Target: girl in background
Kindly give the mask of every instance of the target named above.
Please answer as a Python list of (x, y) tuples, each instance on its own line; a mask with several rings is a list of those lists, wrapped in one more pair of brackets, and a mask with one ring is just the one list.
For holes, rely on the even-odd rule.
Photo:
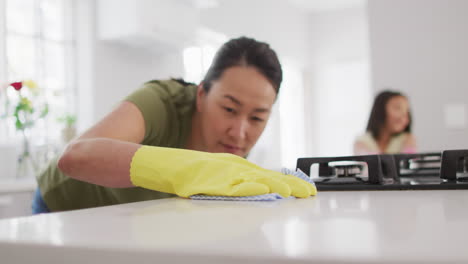
[(384, 91), (376, 96), (373, 105), (365, 134), (358, 137), (354, 144), (354, 155), (384, 154), (411, 153), (416, 153), (416, 142), (414, 137), (411, 133), (411, 116), (408, 99), (406, 96), (399, 92), (391, 91)]

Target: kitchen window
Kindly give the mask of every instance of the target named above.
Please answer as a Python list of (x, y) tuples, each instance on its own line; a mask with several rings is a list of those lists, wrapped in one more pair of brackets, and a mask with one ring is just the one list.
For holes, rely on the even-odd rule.
[(44, 119), (39, 119), (31, 129), (30, 134), (34, 141), (30, 143), (38, 146), (51, 146), (60, 144), (60, 131), (64, 125), (57, 120), (67, 113), (76, 113), (75, 59), (75, 46), (73, 18), (73, 0), (0, 0), (0, 33), (2, 37), (0, 41), (0, 136), (3, 142), (19, 142), (20, 134), (15, 128), (15, 124), (12, 114), (15, 101), (18, 97), (15, 90), (8, 87), (9, 83), (31, 79), (36, 82), (40, 91), (41, 100), (47, 102), (50, 111)]

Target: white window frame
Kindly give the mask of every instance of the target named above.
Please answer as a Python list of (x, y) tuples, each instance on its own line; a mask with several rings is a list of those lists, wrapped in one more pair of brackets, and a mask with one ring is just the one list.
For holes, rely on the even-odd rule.
[[(7, 2), (13, 0), (0, 0), (0, 37), (0, 74), (0, 104), (3, 106), (7, 96), (6, 89), (9, 83), (15, 81), (19, 81), (10, 77), (8, 73), (7, 36), (12, 35), (23, 36), (37, 40), (37, 47), (43, 51), (45, 48), (45, 42), (53, 42), (64, 47), (66, 54), (65, 71), (65, 81), (66, 85), (63, 89), (63, 103), (66, 107), (61, 113), (57, 113), (58, 109), (53, 110), (53, 107), (45, 126), (46, 130), (43, 144), (58, 143), (60, 140), (59, 125), (56, 121), (57, 116), (62, 115), (64, 111), (75, 115), (77, 111), (75, 103), (77, 98), (77, 91), (76, 78), (77, 74), (76, 59), (76, 48), (75, 17), (74, 13), (75, 7), (75, 0), (64, 0), (66, 7), (66, 17), (71, 18), (64, 21), (67, 32), (71, 32), (72, 36), (70, 39), (62, 40), (54, 40), (47, 38), (40, 34), (35, 35), (23, 34), (15, 32), (8, 32), (7, 27)], [(0, 121), (3, 123), (0, 127), (0, 137), (5, 141), (15, 140), (19, 135), (12, 124), (11, 120), (3, 119)], [(40, 80), (44, 78), (44, 73), (32, 78), (41, 85)], [(46, 57), (36, 63), (35, 67), (41, 67), (40, 65), (46, 61)], [(35, 15), (40, 15), (39, 4), (37, 4), (37, 9)], [(0, 115), (6, 113), (5, 109), (0, 109)], [(31, 78), (31, 76), (24, 76), (25, 79)], [(34, 0), (37, 2), (42, 0)]]

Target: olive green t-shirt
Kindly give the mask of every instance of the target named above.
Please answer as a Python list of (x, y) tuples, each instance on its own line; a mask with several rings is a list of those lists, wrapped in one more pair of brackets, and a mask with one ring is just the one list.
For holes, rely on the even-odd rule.
[[(143, 115), (145, 123), (145, 135), (141, 144), (146, 145), (179, 148), (183, 148), (191, 130), (191, 119), (195, 108), (196, 90), (196, 85), (183, 84), (174, 80), (152, 81), (145, 83), (142, 87), (124, 99), (131, 102), (137, 106)], [(38, 177), (38, 184), (43, 198), (50, 211), (60, 211), (86, 208), (172, 197), (174, 195), (136, 187), (132, 188), (108, 188), (72, 179), (61, 172), (57, 167), (57, 160), (54, 160), (44, 172)]]

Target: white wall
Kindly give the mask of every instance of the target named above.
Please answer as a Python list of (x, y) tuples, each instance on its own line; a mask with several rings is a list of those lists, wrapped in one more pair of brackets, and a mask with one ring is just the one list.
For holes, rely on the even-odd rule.
[(77, 3), (77, 45), (78, 55), (77, 59), (78, 77), (79, 130), (83, 131), (113, 109), (123, 98), (149, 80), (183, 76), (183, 70), (182, 50), (174, 49), (168, 51), (155, 49), (151, 51), (148, 49), (124, 44), (117, 41), (102, 41), (98, 35), (97, 24), (99, 14), (95, 1), (84, 0)]
[(84, 0), (80, 1), (75, 1), (75, 12), (76, 26), (75, 30), (76, 34), (76, 57), (77, 103), (77, 127), (79, 131), (83, 131), (93, 124), (95, 120), (95, 104), (93, 99), (95, 91), (94, 69), (95, 31), (95, 8), (93, 0)]
[(409, 96), (414, 118), (414, 124), (413, 128), (421, 151), (432, 151), (444, 149), (468, 148), (467, 114), (455, 113), (449, 117), (466, 124), (452, 129), (446, 126), (445, 107), (452, 105), (463, 105), (465, 109), (468, 102), (468, 28), (468, 0), (371, 0), (369, 4), (369, 17), (372, 63), (372, 70), (373, 88), (376, 93), (383, 88), (388, 87), (400, 90)]
[(286, 1), (282, 0), (240, 0), (236, 1), (222, 1), (222, 5), (217, 8), (212, 9), (202, 10), (200, 17), (201, 24), (216, 31), (226, 34), (229, 38), (243, 36), (253, 37), (261, 41), (266, 41), (273, 47), (280, 57), (286, 57), (293, 60), (299, 64), (306, 64), (306, 55), (308, 48), (307, 38), (308, 26), (307, 22), (308, 16), (304, 11), (293, 6)]
[(98, 41), (96, 44), (95, 61), (95, 79), (96, 87), (94, 95), (95, 114), (98, 119), (109, 111), (126, 96), (138, 88), (145, 82), (154, 79), (163, 79), (173, 77), (181, 77), (183, 73), (183, 63), (181, 51), (179, 53), (157, 54), (153, 54), (147, 51), (133, 48), (113, 43), (109, 43)]
[(307, 46), (309, 50), (310, 57), (309, 66), (321, 67), (324, 63), (329, 63), (338, 62), (346, 60), (358, 60), (369, 57), (369, 43), (368, 28), (367, 11), (366, 6), (361, 6), (354, 8), (342, 9), (313, 14), (308, 21), (310, 29), (307, 41)]
[(348, 155), (352, 154), (352, 145), (355, 137), (364, 131), (370, 108), (369, 65), (368, 23), (365, 5), (355, 8), (329, 11), (312, 15), (309, 21), (310, 28), (308, 42), (309, 51), (308, 62), (308, 70), (305, 77), (306, 89), (305, 119), (308, 149), (308, 156), (327, 156)]

